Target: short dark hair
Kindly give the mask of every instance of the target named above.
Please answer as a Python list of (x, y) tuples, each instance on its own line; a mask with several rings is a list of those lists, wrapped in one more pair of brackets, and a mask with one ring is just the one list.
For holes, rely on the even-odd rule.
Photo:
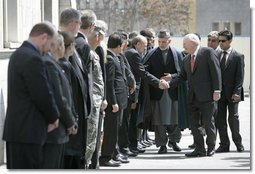
[(119, 29), (115, 32), (118, 33), (119, 33), (121, 37), (125, 40), (129, 39), (128, 38), (128, 34), (125, 30), (121, 29)]
[(108, 39), (107, 46), (109, 48), (117, 48), (117, 47), (122, 45), (123, 41), (123, 39), (119, 33), (114, 33), (110, 35)]
[(140, 33), (141, 35), (149, 38), (154, 38), (154, 34), (153, 33), (150, 29), (147, 28), (140, 31)]
[(46, 21), (45, 22), (41, 22), (36, 24), (37, 25), (34, 25), (30, 32), (29, 36), (31, 37), (35, 37), (45, 33), (49, 36), (52, 37), (56, 34), (56, 30), (53, 25), (54, 24), (49, 23), (51, 22)]
[(229, 40), (231, 40), (233, 37), (233, 35), (231, 31), (227, 30), (224, 30), (219, 32), (219, 36), (224, 36)]
[(62, 26), (66, 26), (71, 22), (76, 21), (80, 21), (80, 12), (77, 10), (72, 8), (68, 8), (66, 9), (61, 12), (60, 19), (60, 25)]

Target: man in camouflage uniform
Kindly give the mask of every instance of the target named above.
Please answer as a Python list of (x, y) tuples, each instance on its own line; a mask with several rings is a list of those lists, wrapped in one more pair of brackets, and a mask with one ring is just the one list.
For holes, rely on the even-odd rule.
[(90, 54), (91, 57), (93, 62), (93, 69), (92, 73), (93, 83), (93, 104), (91, 117), (88, 121), (88, 129), (89, 131), (87, 135), (87, 142), (85, 158), (86, 158), (86, 163), (88, 166), (91, 162), (91, 159), (96, 147), (96, 143), (98, 132), (98, 127), (100, 108), (105, 109), (105, 104), (102, 104), (104, 93), (104, 83), (102, 74), (102, 70), (100, 64), (100, 59), (98, 55), (96, 54), (95, 50), (96, 48), (103, 39), (104, 37), (104, 33), (100, 27), (95, 27), (93, 31), (88, 37), (88, 42), (91, 49)]

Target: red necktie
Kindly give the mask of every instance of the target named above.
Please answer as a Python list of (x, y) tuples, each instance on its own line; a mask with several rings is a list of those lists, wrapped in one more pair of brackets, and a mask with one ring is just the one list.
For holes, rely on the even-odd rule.
[(191, 72), (193, 72), (195, 63), (195, 55), (192, 55), (191, 58)]

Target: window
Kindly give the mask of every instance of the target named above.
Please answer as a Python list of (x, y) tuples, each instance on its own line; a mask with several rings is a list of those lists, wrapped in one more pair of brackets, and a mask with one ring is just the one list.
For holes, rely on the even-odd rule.
[(223, 29), (224, 30), (230, 30), (231, 32), (231, 29), (230, 24), (231, 26), (230, 22), (224, 22)]
[(213, 22), (212, 25), (212, 31), (219, 31), (219, 22)]
[(241, 22), (235, 22), (234, 26), (235, 32), (233, 33), (237, 36), (240, 36), (241, 34)]

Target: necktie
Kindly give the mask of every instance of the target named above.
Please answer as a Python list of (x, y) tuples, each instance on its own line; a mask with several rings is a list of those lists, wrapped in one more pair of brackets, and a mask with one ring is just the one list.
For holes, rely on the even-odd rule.
[(191, 58), (191, 72), (193, 72), (195, 63), (195, 55), (192, 55)]
[(225, 50), (223, 53), (223, 56), (221, 60), (220, 65), (222, 71), (225, 69), (226, 59), (227, 52)]

